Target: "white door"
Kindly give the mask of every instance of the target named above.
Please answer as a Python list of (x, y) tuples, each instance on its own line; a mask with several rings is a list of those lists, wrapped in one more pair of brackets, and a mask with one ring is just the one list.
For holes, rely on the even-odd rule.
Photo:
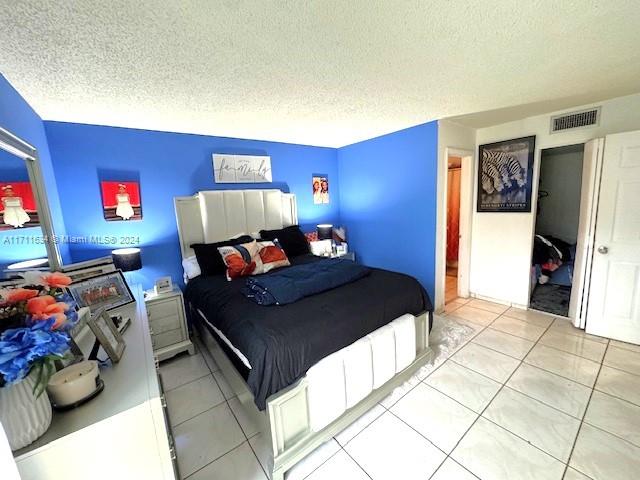
[(586, 322), (587, 300), (589, 289), (589, 282), (585, 280), (590, 277), (591, 267), (591, 259), (593, 255), (593, 251), (596, 216), (597, 201), (599, 194), (600, 176), (604, 146), (604, 137), (585, 142), (583, 162), (579, 222), (572, 284), (569, 307), (569, 316), (576, 327), (584, 329)]
[(593, 260), (589, 293), (586, 329), (588, 333), (612, 338), (627, 342), (640, 344), (640, 131), (636, 131), (606, 136), (605, 143), (599, 201), (596, 224)]

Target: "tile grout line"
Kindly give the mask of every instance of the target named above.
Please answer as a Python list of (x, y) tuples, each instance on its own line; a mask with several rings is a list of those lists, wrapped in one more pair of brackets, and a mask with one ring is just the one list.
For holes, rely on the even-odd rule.
[[(503, 389), (506, 385), (506, 384), (520, 367), (522, 366), (523, 361), (520, 361), (519, 365), (517, 366), (505, 381), (500, 387), (497, 392), (493, 395), (489, 401), (469, 427), (463, 434), (453, 447), (450, 453), (441, 464), (436, 471), (440, 468), (446, 459), (450, 457), (455, 461), (455, 458), (451, 457), (451, 453), (452, 455), (458, 447), (461, 442), (477, 422), (481, 418), (486, 418), (482, 416), (484, 413)], [(534, 348), (537, 342), (528, 350), (527, 355)], [(499, 426), (499, 427), (512, 434), (516, 435), (511, 432), (503, 427)], [(550, 328), (551, 324), (550, 324), (545, 331), (546, 332)], [(461, 464), (463, 467), (465, 466)], [(432, 475), (430, 478), (434, 476)]]
[[(352, 457), (344, 447), (353, 440), (377, 420), (381, 417), (377, 417), (373, 421), (368, 424), (348, 441), (345, 444), (345, 446), (342, 446), (335, 437), (332, 437), (332, 440), (335, 441), (339, 448), (339, 450), (332, 455), (319, 465), (313, 470), (304, 478), (306, 478), (312, 474), (323, 465), (337, 454), (341, 450), (345, 452), (358, 466), (369, 478), (371, 478), (364, 468)], [(448, 357), (439, 365), (425, 377), (425, 379), (436, 371), (450, 359), (450, 358), (467, 345), (482, 332), (488, 328), (496, 319), (501, 317), (508, 309), (501, 314), (497, 314), (497, 312), (490, 312), (498, 315), (490, 324), (486, 325), (481, 325), (475, 324), (482, 328), (476, 332), (467, 340), (463, 344), (458, 346), (454, 352)], [(377, 403), (387, 412), (388, 412), (396, 418), (406, 425), (431, 444), (437, 449), (441, 451), (445, 456), (444, 462), (450, 456), (445, 452), (443, 451), (427, 438), (423, 436), (423, 435), (410, 425), (405, 422), (389, 409), (380, 403)], [(410, 390), (406, 392), (397, 400), (389, 407), (391, 407), (399, 402), (403, 398), (417, 387), (419, 384), (424, 382), (424, 379), (422, 379), (414, 386)], [(433, 473), (435, 474), (442, 464), (440, 464)], [(235, 415), (229, 406), (230, 409), (235, 419)], [(496, 394), (497, 395), (501, 389), (500, 388)], [(253, 450), (249, 442), (249, 447)], [(241, 428), (241, 430), (244, 435), (244, 432)], [(463, 465), (462, 467), (467, 470)], [(469, 408), (466, 405), (465, 408)], [(445, 314), (443, 317), (447, 316)], [(452, 459), (454, 462), (456, 461)], [(466, 319), (461, 319), (464, 320)], [(215, 376), (214, 379), (215, 381)], [(228, 399), (227, 402), (228, 404)], [(237, 417), (236, 420), (237, 422)], [(245, 436), (246, 438), (246, 433)], [(455, 445), (454, 448), (455, 450)], [(255, 456), (255, 451), (254, 454)]]
[[(269, 478), (254, 450), (250, 443), (248, 438), (229, 403), (229, 399), (236, 398), (235, 396), (227, 399), (215, 376), (213, 371), (204, 357), (204, 349), (198, 345), (197, 347), (199, 351), (198, 354), (202, 356), (203, 360), (209, 371), (213, 381), (214, 381), (224, 399), (225, 400), (197, 415), (174, 426), (175, 427), (182, 424), (219, 406), (225, 403), (228, 409), (246, 440), (242, 443), (193, 472), (187, 477), (185, 477), (185, 480), (201, 470), (205, 468), (231, 452), (246, 443), (252, 452), (254, 457), (267, 479)], [(191, 383), (200, 379), (196, 379), (186, 384)], [(204, 379), (207, 375), (200, 377)], [(215, 359), (212, 359), (215, 364)], [(217, 372), (221, 370), (216, 370)]]
[[(634, 402), (606, 391), (595, 388), (597, 385), (597, 381), (595, 387), (594, 385), (594, 390), (600, 393), (605, 394), (617, 399), (628, 403), (634, 406), (639, 407), (640, 407), (640, 403), (634, 403)], [(608, 366), (604, 365), (602, 366), (605, 367), (609, 368)]]
[[(335, 441), (335, 437), (331, 437), (331, 439), (321, 445), (312, 451), (312, 453), (324, 445), (332, 440), (339, 446), (338, 450), (332, 454), (312, 469), (308, 474), (304, 476), (302, 480), (305, 480), (325, 464), (331, 459), (337, 455), (342, 449), (348, 454), (342, 447), (339, 442)], [(292, 466), (289, 470), (285, 471), (285, 474), (296, 466), (299, 462)], [(303, 458), (308, 458), (309, 455)], [(359, 464), (357, 465), (362, 468)]]
[(227, 455), (231, 453), (235, 450), (239, 448), (246, 443), (247, 443), (246, 439), (245, 442), (243, 442), (224, 453), (205, 465), (199, 468), (191, 473), (187, 476), (185, 477), (181, 477), (181, 480), (186, 480), (213, 463)]
[[(231, 414), (234, 418), (246, 440), (247, 445), (252, 452), (256, 461), (267, 478), (267, 479), (271, 477), (268, 475), (249, 440), (257, 435), (262, 432), (256, 433), (249, 438), (246, 433), (242, 427), (238, 418), (229, 403), (229, 398), (226, 402)], [(240, 401), (240, 408), (244, 408)], [(238, 398), (235, 396), (231, 398)], [(249, 420), (253, 423), (251, 419)]]
[[(445, 454), (445, 458), (432, 475), (433, 476), (439, 470), (446, 460), (448, 458), (452, 458), (452, 461), (467, 471), (470, 471), (458, 462), (454, 460), (451, 456), (442, 450), (430, 440), (415, 429), (401, 418), (396, 415), (391, 409), (394, 406), (407, 395), (411, 392), (421, 383), (425, 383), (425, 380), (435, 372), (450, 359), (455, 363), (493, 381), (495, 380), (479, 372), (477, 372), (472, 368), (460, 364), (454, 360), (452, 360), (452, 357), (466, 347), (470, 342), (490, 350), (507, 356), (518, 361), (518, 365), (505, 381), (501, 385), (495, 395), (491, 398), (486, 406), (482, 410), (482, 411), (458, 441), (451, 451), (452, 454), (459, 444), (473, 426), (477, 422), (478, 418), (482, 416), (498, 395), (505, 387), (510, 388), (506, 384), (517, 370), (524, 364), (530, 365), (529, 364), (523, 361), (529, 353), (539, 344), (563, 353), (584, 359), (590, 361), (595, 361), (591, 358), (585, 357), (542, 343), (541, 340), (546, 333), (550, 331), (555, 323), (555, 320), (548, 325), (543, 332), (533, 344), (522, 359), (519, 359), (508, 354), (481, 344), (474, 341), (478, 336), (488, 328), (490, 328), (496, 320), (504, 316), (535, 326), (540, 326), (531, 322), (506, 315), (507, 310), (500, 314), (487, 310), (483, 310), (497, 315), (497, 317), (487, 325), (480, 325), (466, 319), (462, 318), (460, 320), (474, 324), (469, 328), (474, 328), (476, 326), (481, 328), (460, 345), (457, 346), (455, 350), (436, 367), (425, 376), (425, 378), (421, 379), (409, 390), (405, 392), (394, 402), (388, 408), (380, 403), (379, 404), (385, 412), (389, 412), (393, 416), (399, 420), (421, 436), (436, 448)], [(603, 366), (605, 366), (633, 375), (633, 373), (614, 367), (609, 367), (608, 365), (604, 365), (604, 354), (603, 357), (599, 363), (599, 368), (593, 386), (590, 387), (579, 382), (576, 382), (577, 383), (585, 386), (591, 390), (590, 396), (585, 409), (578, 431), (574, 440), (573, 447), (566, 463), (558, 459), (560, 462), (565, 464), (565, 468), (564, 472), (566, 473), (570, 459), (576, 444), (579, 433), (584, 423), (591, 425), (589, 422), (585, 422), (584, 418), (590, 404), (593, 393), (596, 389), (595, 387)], [(378, 416), (374, 419), (355, 435), (343, 446), (337, 441), (335, 437), (332, 437), (333, 442), (334, 440), (338, 446), (338, 450), (332, 455), (310, 472), (305, 478), (314, 473), (319, 468), (341, 451), (340, 450), (344, 451), (349, 458), (364, 472), (367, 477), (371, 478), (364, 468), (349, 454), (345, 447), (350, 442), (377, 420), (380, 418)], [(257, 460), (263, 472), (268, 476), (262, 464), (257, 457), (257, 455), (249, 442), (249, 438), (240, 425), (237, 417), (230, 406), (229, 401), (235, 397), (228, 399), (225, 397), (224, 401), (212, 407), (197, 415), (197, 416), (218, 406), (224, 403), (226, 403), (239, 426), (245, 438), (245, 439)], [(583, 340), (594, 341), (587, 338), (576, 335), (572, 335), (569, 333), (556, 329), (552, 330), (558, 330), (558, 334), (569, 336)], [(568, 378), (532, 364), (531, 366), (547, 372), (575, 382), (574, 380)], [(526, 441), (514, 433), (489, 419), (482, 417), (486, 420), (516, 436), (524, 441)], [(242, 443), (201, 468), (204, 468), (211, 463), (216, 461), (227, 454), (240, 447), (244, 442)], [(458, 317), (451, 314), (454, 312), (448, 312), (441, 316), (448, 317), (451, 321), (456, 321)], [(213, 378), (222, 393), (222, 390), (210, 367), (208, 362), (205, 362)], [(532, 341), (507, 332), (503, 332), (492, 328), (492, 329), (504, 334), (509, 335), (515, 338), (520, 338), (528, 341)], [(620, 397), (603, 392), (604, 393), (614, 398), (618, 398), (632, 405), (636, 405), (634, 403)], [(199, 380), (205, 377), (205, 375), (183, 385), (178, 386), (171, 389), (172, 390)], [(470, 409), (446, 394), (435, 389), (440, 393), (455, 401), (459, 404), (468, 409)], [(545, 403), (518, 391), (520, 394), (546, 405)], [(553, 458), (556, 457), (533, 445), (531, 445)], [(202, 355), (204, 360), (204, 353), (202, 348), (198, 347), (198, 354)], [(624, 441), (626, 440), (605, 430), (603, 431)], [(607, 340), (605, 351), (605, 355), (609, 348), (610, 344), (609, 340)], [(555, 408), (556, 407), (549, 406), (562, 413), (566, 414), (567, 413)], [(182, 424), (190, 419), (188, 419), (175, 426)], [(201, 469), (188, 475), (191, 476)], [(256, 434), (251, 436), (251, 438), (255, 437), (259, 432)], [(436, 388), (426, 384), (424, 384), (432, 388)], [(626, 351), (634, 351), (632, 350), (627, 350), (623, 348)], [(482, 310), (481, 308), (473, 307)], [(601, 343), (600, 341), (595, 343)], [(220, 370), (216, 370), (217, 373)], [(596, 428), (600, 429), (594, 426)]]
[(369, 479), (373, 480), (373, 476), (372, 478), (367, 471), (358, 463), (356, 459), (352, 457), (348, 451), (343, 447), (341, 446), (342, 451), (344, 451), (347, 456), (356, 464)]
[(182, 425), (187, 422), (216, 408), (226, 403), (226, 400), (223, 400), (223, 401), (206, 409), (201, 412), (194, 415), (171, 426), (172, 429)]
[[(476, 333), (475, 333), (467, 340), (462, 343), (445, 359), (441, 363), (425, 376), (425, 380), (429, 376), (431, 375), (444, 365), (453, 355), (463, 348), (475, 338), (479, 334), (487, 328), (487, 326), (482, 326), (478, 325), (481, 329)], [(408, 394), (416, 388), (418, 384), (423, 382), (424, 379), (420, 379), (411, 389), (404, 393), (396, 400), (391, 404), (389, 408), (385, 406), (380, 402), (378, 403), (388, 410), (397, 403)]]
[[(456, 350), (452, 353), (430, 372), (428, 374), (424, 379), (418, 381), (411, 389), (406, 392), (399, 398), (394, 402), (388, 408), (380, 402), (377, 403), (387, 412), (388, 412), (395, 417), (415, 431), (424, 438), (436, 448), (441, 451), (445, 454), (445, 459), (443, 460), (443, 464), (447, 457), (448, 459), (448, 455), (427, 438), (419, 432), (418, 432), (410, 425), (405, 422), (400, 418), (395, 415), (390, 409), (395, 405), (407, 395), (415, 389), (418, 385), (422, 383), (427, 386), (433, 388), (433, 387), (424, 383), (424, 380), (437, 371), (441, 367), (456, 353), (463, 348), (469, 343), (478, 335), (488, 327), (475, 324), (481, 329), (476, 332), (467, 340), (457, 347)], [(373, 423), (379, 419), (381, 415), (380, 415), (362, 429), (346, 442), (344, 447), (336, 440), (337, 443), (346, 451), (345, 447), (359, 435), (369, 428)], [(440, 464), (433, 473), (435, 474), (442, 464)], [(441, 316), (445, 318), (446, 314)], [(463, 406), (467, 409), (469, 407)], [(455, 321), (455, 316), (453, 320)], [(438, 392), (440, 391), (436, 389)]]
[[(539, 343), (544, 346), (558, 351), (576, 356), (599, 364), (603, 359), (598, 360), (582, 355), (559, 348), (555, 346), (540, 342), (548, 332), (546, 331), (535, 341), (528, 338), (513, 334), (513, 333), (503, 331), (493, 328), (490, 325), (486, 328), (495, 332), (519, 339), (534, 343), (535, 344)], [(602, 343), (572, 335), (564, 332), (558, 332), (558, 334), (571, 337), (572, 338), (576, 338), (593, 342), (600, 345), (607, 345)], [(512, 357), (518, 359), (518, 358), (489, 346), (475, 342), (473, 342), (484, 347)], [(527, 322), (530, 325), (536, 326), (540, 328), (547, 328)]]
[[(556, 373), (528, 363), (524, 362), (524, 358), (521, 362), (527, 365), (551, 374), (572, 381), (577, 384), (598, 392), (612, 397), (634, 406), (639, 407), (640, 406), (626, 399), (611, 394), (607, 392), (601, 391), (594, 388), (597, 382), (597, 376), (593, 387), (588, 386), (567, 378)], [(509, 386), (505, 382), (504, 387), (532, 400), (548, 407), (564, 415), (566, 415), (574, 419), (582, 422), (581, 418), (568, 413), (560, 409), (555, 406), (549, 404), (544, 401), (537, 398), (533, 397), (526, 393)], [(476, 412), (456, 399), (452, 397), (445, 392), (443, 392), (436, 387), (425, 383), (429, 387), (433, 388), (443, 395), (457, 403), (467, 409), (477, 414)], [(640, 445), (636, 445), (628, 440), (616, 434), (603, 429), (586, 421), (584, 422), (589, 425), (603, 431), (632, 445), (640, 447)], [(454, 360), (452, 357), (448, 358), (447, 361), (450, 360), (458, 365), (462, 367), (470, 370), (492, 381), (496, 382), (496, 380), (489, 377), (482, 373), (477, 371), (470, 367), (459, 363)], [(487, 420), (497, 425), (522, 439), (520, 436), (488, 418), (484, 417)], [(600, 363), (601, 367), (615, 368)], [(543, 450), (547, 454), (555, 458), (553, 455)], [(537, 342), (530, 348), (533, 349), (537, 343)], [(557, 459), (563, 463), (565, 462), (560, 459)], [(495, 350), (498, 353), (504, 353)], [(516, 357), (510, 357), (518, 360)], [(515, 369), (517, 370), (521, 365), (520, 365)], [(424, 382), (428, 376), (422, 381)], [(433, 371), (428, 375), (430, 376)], [(600, 372), (599, 370), (598, 376)]]
[[(445, 361), (443, 361), (441, 365), (433, 371), (428, 374), (426, 378), (420, 381), (430, 387), (435, 389), (425, 382), (426, 379), (430, 376), (450, 359), (459, 351), (463, 348), (475, 338), (488, 328), (496, 320), (503, 315), (498, 315), (494, 320), (487, 325), (484, 326), (463, 345), (449, 356)], [(445, 453), (445, 458), (435, 470), (429, 478), (429, 480), (433, 478), (433, 477), (439, 470), (449, 457), (455, 462), (458, 463), (450, 455)], [(459, 443), (462, 439), (468, 432), (471, 427), (475, 424), (480, 415), (479, 414), (471, 425), (465, 432), (451, 450), (451, 454), (456, 449)], [(478, 477), (474, 473), (467, 469), (464, 465), (460, 464), (464, 469), (468, 471), (474, 476)], [(445, 394), (437, 389), (436, 389), (439, 393)], [(476, 411), (469, 409), (475, 413)], [(465, 406), (464, 406), (466, 408), (470, 408)]]
[[(580, 424), (573, 442), (565, 468), (563, 474), (563, 478), (569, 468), (569, 467), (578, 439), (583, 427), (585, 418), (589, 409), (597, 381), (602, 370), (604, 359), (610, 343), (608, 340), (605, 349), (605, 354), (599, 368), (598, 373), (594, 382), (594, 386), (591, 390), (588, 401), (586, 403), (584, 412), (582, 416)], [(579, 469), (574, 469), (578, 472), (582, 473)]]
[[(265, 470), (250, 442), (240, 423), (229, 402), (232, 398), (237, 398), (236, 394), (232, 397), (227, 399), (225, 394), (217, 379), (214, 374), (209, 365), (205, 359), (205, 362), (211, 372), (211, 376), (218, 387), (224, 399), (228, 409), (231, 414), (235, 420), (238, 427), (242, 433), (245, 438), (246, 442), (253, 454), (256, 461), (265, 475), (267, 479), (271, 477), (269, 476)], [(211, 358), (217, 367), (217, 363), (213, 357)], [(216, 372), (221, 372), (221, 370), (216, 370)], [(224, 377), (224, 374), (221, 375)], [(253, 438), (254, 434), (251, 438)]]

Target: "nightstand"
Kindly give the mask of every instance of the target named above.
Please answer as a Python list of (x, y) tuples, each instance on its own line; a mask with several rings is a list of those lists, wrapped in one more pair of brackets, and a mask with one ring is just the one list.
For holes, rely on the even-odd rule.
[(356, 256), (354, 251), (347, 251), (349, 252), (339, 255), (341, 254), (335, 254), (330, 258), (340, 258), (350, 260), (355, 262), (356, 260)]
[(192, 356), (196, 351), (189, 337), (186, 319), (183, 296), (181, 290), (175, 285), (171, 292), (158, 294), (151, 290), (145, 292), (145, 302), (154, 353), (160, 362), (184, 351), (188, 351)]
[(349, 251), (349, 252), (341, 254), (333, 253), (335, 254), (327, 255), (316, 255), (316, 256), (324, 258), (338, 258), (350, 260), (355, 262), (356, 261), (356, 257), (355, 252), (351, 251)]

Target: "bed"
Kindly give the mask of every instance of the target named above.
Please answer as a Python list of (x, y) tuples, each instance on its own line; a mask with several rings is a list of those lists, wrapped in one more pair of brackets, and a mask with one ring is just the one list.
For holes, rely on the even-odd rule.
[[(227, 381), (253, 420), (270, 440), (274, 459), (271, 475), (274, 480), (282, 479), (286, 471), (314, 449), (346, 427), (409, 378), (429, 358), (428, 333), (433, 310), (429, 297), (414, 278), (401, 274), (372, 268), (370, 274), (355, 281), (284, 306), (260, 306), (239, 293), (246, 280), (238, 279), (229, 282), (222, 276), (200, 276), (189, 281), (185, 293), (194, 327), (201, 335), (204, 344), (220, 366)], [(182, 258), (193, 257), (192, 244), (218, 242), (244, 234), (256, 235), (261, 229), (275, 229), (297, 224), (296, 196), (275, 190), (222, 190), (175, 198), (175, 204)], [(330, 370), (337, 365), (344, 376), (348, 374), (346, 359), (365, 340), (385, 339), (381, 332), (395, 331), (396, 343), (409, 326), (411, 333), (411, 356), (399, 367), (400, 346), (394, 349), (397, 370), (387, 375), (388, 380), (367, 390), (354, 401), (349, 401), (350, 393), (332, 383), (338, 376)], [(295, 265), (317, 262), (318, 258), (311, 255), (302, 255), (289, 260)], [(372, 351), (373, 365), (376, 361), (376, 351)]]

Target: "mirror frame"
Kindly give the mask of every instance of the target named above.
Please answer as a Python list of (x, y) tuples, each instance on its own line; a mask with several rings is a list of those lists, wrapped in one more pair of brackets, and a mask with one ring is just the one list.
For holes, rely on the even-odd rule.
[(0, 149), (1, 149), (24, 160), (26, 165), (33, 192), (38, 210), (38, 214), (43, 235), (46, 239), (45, 246), (49, 263), (49, 267), (51, 271), (56, 271), (61, 269), (62, 263), (55, 236), (52, 220), (47, 199), (45, 186), (42, 175), (37, 149), (17, 136), (0, 126)]

